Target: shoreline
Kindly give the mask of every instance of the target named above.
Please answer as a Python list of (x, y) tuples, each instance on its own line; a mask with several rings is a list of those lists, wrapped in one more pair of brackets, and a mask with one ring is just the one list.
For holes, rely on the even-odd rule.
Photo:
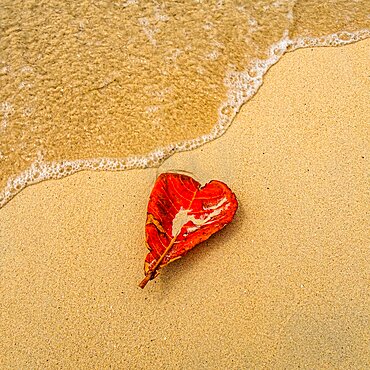
[[(259, 92), (241, 109), (230, 128), (219, 138), (193, 151), (174, 154), (158, 168), (113, 172), (81, 172), (57, 181), (46, 181), (25, 189), (0, 210), (0, 244), (2, 248), (2, 279), (0, 304), (6, 318), (0, 324), (0, 329), (4, 334), (0, 344), (2, 367), (100, 367), (173, 368), (257, 367), (280, 368), (291, 365), (308, 367), (367, 368), (370, 353), (365, 343), (370, 339), (366, 328), (369, 320), (367, 292), (368, 224), (366, 220), (368, 151), (366, 137), (369, 115), (367, 101), (370, 39), (339, 48), (300, 49), (288, 54), (269, 71)], [(225, 182), (237, 195), (240, 207), (233, 223), (179, 260), (172, 263), (143, 291), (136, 285), (142, 277), (145, 254), (144, 229), (148, 196), (158, 172), (183, 169), (203, 180), (217, 179)]]
[[(363, 41), (369, 38), (370, 31), (366, 28), (355, 32), (343, 31), (316, 38), (304, 37), (296, 39), (282, 38), (278, 43), (271, 45), (269, 51), (270, 57), (265, 60), (255, 60), (243, 71), (225, 76), (229, 89), (227, 93), (227, 100), (220, 104), (218, 121), (209, 133), (187, 140), (173, 143), (164, 147), (160, 147), (144, 155), (134, 155), (122, 158), (107, 157), (71, 160), (66, 159), (62, 161), (45, 162), (40, 154), (35, 162), (28, 168), (13, 178), (9, 178), (6, 187), (0, 190), (0, 209), (5, 205), (15, 196), (28, 186), (52, 179), (60, 179), (85, 170), (119, 171), (131, 169), (146, 168), (155, 168), (176, 153), (184, 152), (198, 148), (221, 137), (229, 128), (244, 105), (257, 94), (270, 68), (280, 61), (286, 54), (301, 49), (316, 47), (340, 47)], [(250, 71), (254, 72), (256, 76), (250, 77)]]

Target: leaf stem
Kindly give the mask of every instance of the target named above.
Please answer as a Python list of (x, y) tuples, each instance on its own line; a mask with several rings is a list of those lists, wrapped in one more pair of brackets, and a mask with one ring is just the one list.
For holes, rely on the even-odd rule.
[(143, 289), (149, 281), (149, 280), (153, 279), (153, 276), (158, 268), (160, 264), (166, 255), (172, 247), (176, 240), (177, 236), (177, 234), (170, 242), (166, 249), (165, 250), (157, 261), (153, 268), (147, 272), (144, 279), (140, 282), (139, 287)]

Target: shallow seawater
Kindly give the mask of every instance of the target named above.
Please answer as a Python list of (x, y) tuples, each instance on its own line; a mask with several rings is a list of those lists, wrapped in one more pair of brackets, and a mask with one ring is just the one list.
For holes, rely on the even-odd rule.
[(7, 203), (15, 194), (28, 185), (50, 178), (60, 178), (83, 169), (112, 170), (153, 166), (176, 151), (192, 149), (221, 135), (227, 128), (242, 105), (256, 93), (267, 70), (286, 52), (301, 47), (342, 45), (369, 37), (369, 1), (226, 1), (144, 2), (137, 0), (110, 2), (60, 2), (53, 0), (41, 4), (18, 0), (1, 2), (0, 73), (0, 207)]

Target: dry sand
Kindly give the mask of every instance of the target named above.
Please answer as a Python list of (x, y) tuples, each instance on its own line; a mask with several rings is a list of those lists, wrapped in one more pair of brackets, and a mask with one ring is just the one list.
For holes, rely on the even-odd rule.
[[(119, 173), (81, 173), (62, 180), (45, 182), (26, 189), (0, 211), (1, 281), (0, 368), (129, 368), (162, 369), (321, 368), (369, 368), (369, 266), (366, 167), (368, 163), (369, 81), (369, 64), (370, 40), (340, 48), (305, 49), (288, 54), (270, 70), (260, 91), (241, 111), (231, 128), (223, 137), (194, 151), (174, 155), (159, 169), (136, 170)], [(178, 169), (189, 171), (201, 178), (225, 180), (238, 196), (240, 207), (234, 223), (181, 259), (168, 266), (155, 281), (142, 290), (137, 285), (143, 276), (144, 247), (144, 228), (147, 198), (158, 171)]]

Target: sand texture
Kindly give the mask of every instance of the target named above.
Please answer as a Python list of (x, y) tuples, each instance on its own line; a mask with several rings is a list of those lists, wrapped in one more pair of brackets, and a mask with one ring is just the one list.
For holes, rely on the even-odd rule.
[[(346, 47), (306, 49), (287, 54), (270, 70), (260, 91), (241, 111), (226, 134), (219, 139), (193, 151), (174, 155), (158, 169), (135, 170), (124, 172), (83, 172), (61, 180), (44, 182), (24, 190), (0, 211), (0, 311), (0, 369), (45, 369), (49, 368), (92, 369), (297, 369), (369, 369), (369, 278), (368, 197), (366, 172), (368, 168), (369, 64), (370, 41), (366, 40)], [(147, 252), (144, 243), (144, 227), (148, 195), (158, 173), (166, 170), (186, 170), (203, 179), (218, 179), (226, 182), (237, 195), (240, 207), (233, 223), (183, 258), (166, 267), (157, 279), (142, 290), (137, 285), (143, 277), (143, 262)]]

